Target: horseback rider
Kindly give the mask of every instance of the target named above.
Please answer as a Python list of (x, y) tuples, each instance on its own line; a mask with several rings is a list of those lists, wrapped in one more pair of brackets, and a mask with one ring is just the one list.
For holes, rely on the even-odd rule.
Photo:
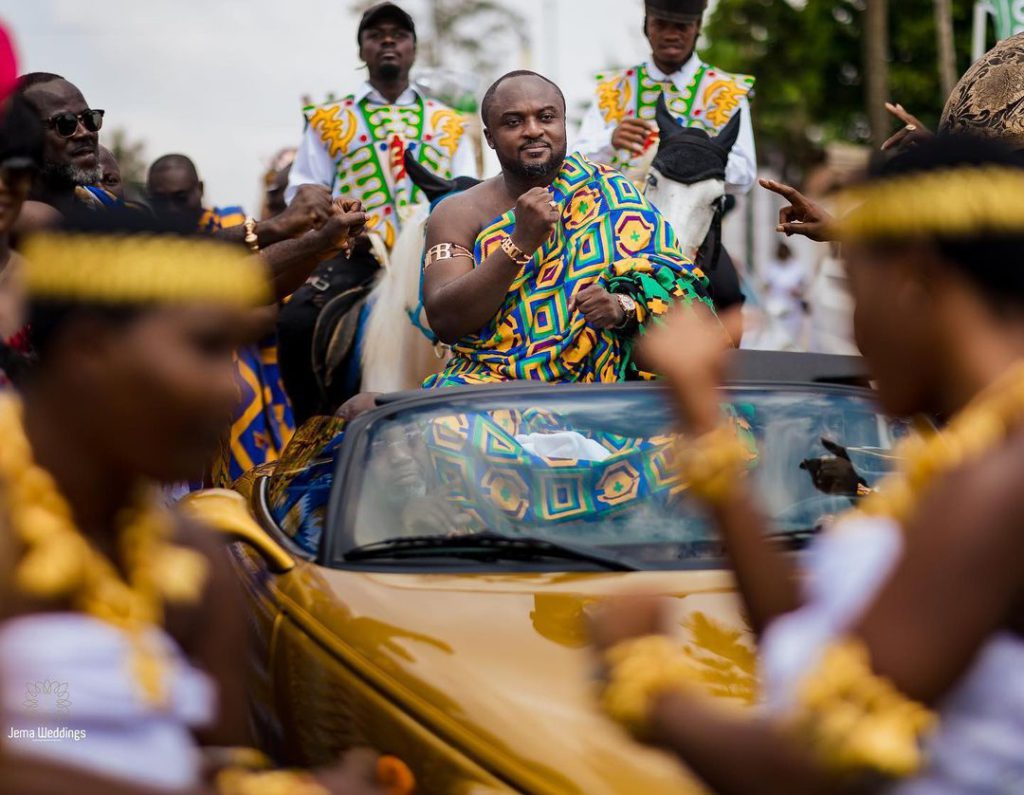
[[(416, 30), (412, 17), (397, 5), (384, 1), (365, 11), (357, 30), (358, 51), (368, 70), (368, 80), (343, 99), (305, 108), (306, 128), (289, 176), (285, 199), (290, 203), (303, 184), (326, 186), (335, 198), (360, 199), (370, 218), (368, 229), (390, 251), (405, 219), (425, 197), (409, 178), (404, 163), (407, 152), (434, 173), (446, 177), (477, 174), (475, 151), (463, 117), (449, 106), (427, 96), (408, 79), (416, 56)], [(350, 312), (365, 295), (379, 271), (378, 257), (385, 256), (379, 245), (376, 257), (366, 237), (356, 247), (349, 260), (326, 262), (282, 309), (280, 321), (281, 368), (299, 422), (312, 414), (332, 408), (331, 400), (341, 402), (345, 394), (328, 395), (310, 364), (318, 319), (323, 319), (321, 337), (328, 333), (329, 320)], [(321, 316), (321, 310), (336, 297), (340, 304)]]
[[(754, 77), (730, 74), (701, 60), (695, 50), (708, 0), (645, 0), (644, 34), (652, 48), (649, 61), (626, 69), (598, 74), (595, 97), (580, 127), (575, 149), (592, 160), (616, 167), (640, 187), (645, 186), (652, 160), (658, 149), (659, 136), (655, 116), (659, 98), (663, 95), (668, 110), (681, 126), (701, 129), (715, 137), (736, 113), (742, 114), (739, 135), (729, 155), (725, 173), (726, 193), (745, 194), (756, 181), (757, 163), (749, 98), (753, 95)], [(735, 267), (727, 251), (717, 244), (707, 250), (720, 252), (714, 262), (696, 261), (710, 279), (710, 293), (736, 344), (743, 332), (739, 309), (744, 301)]]
[(726, 175), (727, 191), (734, 194), (747, 192), (755, 182), (757, 162), (749, 103), (755, 81), (751, 76), (730, 74), (702, 61), (695, 50), (708, 0), (645, 0), (644, 34), (650, 44), (652, 52), (649, 61), (627, 69), (599, 74), (594, 100), (581, 125), (575, 149), (589, 158), (615, 167), (639, 184), (643, 183), (657, 146), (657, 127), (654, 122), (658, 99), (664, 93), (667, 108), (682, 126), (701, 128), (713, 136), (721, 131), (736, 112), (741, 113), (742, 122), (738, 140), (730, 155)]

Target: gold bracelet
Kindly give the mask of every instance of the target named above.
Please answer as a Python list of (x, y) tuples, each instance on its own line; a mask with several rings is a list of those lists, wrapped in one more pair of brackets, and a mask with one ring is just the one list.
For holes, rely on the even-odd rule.
[(299, 771), (279, 770), (264, 772), (252, 772), (244, 769), (230, 768), (219, 772), (216, 777), (216, 787), (219, 795), (330, 795), (329, 790), (318, 782), (311, 774)]
[(790, 721), (790, 728), (803, 742), (808, 743), (825, 767), (841, 774), (873, 771), (888, 777), (907, 777), (920, 770), (924, 762), (921, 746), (921, 737), (936, 726), (936, 716), (923, 705), (906, 697), (889, 681), (876, 675), (871, 667), (869, 651), (862, 641), (848, 639), (836, 643), (826, 650), (818, 667), (801, 682), (798, 706)]
[(642, 740), (650, 736), (650, 712), (655, 698), (668, 692), (694, 689), (695, 685), (700, 682), (699, 674), (679, 643), (663, 635), (651, 635), (621, 642), (606, 652), (605, 659), (608, 670), (608, 678), (600, 697), (601, 707), (606, 714), (621, 725), (636, 738)]
[(452, 243), (441, 243), (435, 245), (428, 250), (424, 259), (423, 269), (424, 271), (437, 262), (450, 259), (465, 258), (475, 261), (473, 253), (466, 248), (460, 245)]
[(739, 440), (734, 429), (724, 424), (714, 430), (694, 440), (680, 439), (677, 443), (677, 466), (683, 483), (687, 485), (693, 495), (710, 504), (720, 504), (728, 501), (733, 495), (737, 486), (746, 475), (746, 465), (751, 457), (750, 451)]
[(244, 221), (244, 233), (245, 231), (244, 241), (249, 248), (254, 253), (258, 253), (260, 249), (256, 232), (256, 227), (257, 223), (253, 216), (247, 216)]
[(511, 236), (507, 235), (502, 240), (500, 244), (501, 249), (513, 262), (521, 267), (529, 263), (534, 255), (524, 253), (512, 240)]

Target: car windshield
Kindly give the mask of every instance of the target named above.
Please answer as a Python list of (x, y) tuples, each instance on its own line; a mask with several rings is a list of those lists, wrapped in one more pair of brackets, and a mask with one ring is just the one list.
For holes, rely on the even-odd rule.
[[(367, 430), (364, 459), (351, 462), (346, 478), (357, 478), (346, 491), (346, 507), (337, 552), (413, 537), (494, 534), (543, 540), (622, 557), (639, 567), (653, 568), (719, 561), (723, 554), (718, 537), (673, 467), (674, 444), (687, 441), (675, 431), (675, 419), (663, 391), (650, 389), (554, 390), (509, 396), (465, 397), (401, 411), (374, 421)], [(880, 416), (866, 391), (824, 387), (724, 389), (722, 410), (748, 450), (748, 470), (777, 533), (798, 543), (834, 515), (850, 509), (892, 466), (892, 446), (907, 429)]]

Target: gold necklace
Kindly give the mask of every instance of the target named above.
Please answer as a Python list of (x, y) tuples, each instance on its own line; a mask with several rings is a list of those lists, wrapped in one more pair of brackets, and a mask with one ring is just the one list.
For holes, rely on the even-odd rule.
[(864, 499), (851, 515), (886, 516), (893, 518), (905, 527), (926, 488), (940, 476), (967, 462), (979, 459), (1024, 423), (1024, 363), (1015, 365), (992, 385), (977, 396), (940, 431), (922, 432), (903, 441), (896, 450), (896, 457), (903, 462), (897, 471), (883, 479), (876, 491)]
[(75, 525), (71, 509), (51, 475), (34, 462), (30, 444), (24, 431), (21, 404), (12, 396), (1, 396), (0, 407), (0, 484), (14, 531), (26, 550), (14, 573), (16, 587), (29, 596), (43, 600), (68, 599), (74, 608), (123, 630), (129, 636), (133, 649), (132, 671), (150, 703), (163, 703), (166, 661), (149, 636), (150, 631), (164, 622), (164, 602), (194, 602), (199, 599), (207, 576), (207, 561), (200, 553), (167, 542), (173, 526), (169, 515), (152, 492), (141, 488), (132, 506), (118, 517), (118, 544), (127, 575), (123, 578), (108, 558), (96, 549)]

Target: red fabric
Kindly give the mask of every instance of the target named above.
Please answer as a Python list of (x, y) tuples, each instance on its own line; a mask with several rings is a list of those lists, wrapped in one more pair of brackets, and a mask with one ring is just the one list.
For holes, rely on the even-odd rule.
[(17, 60), (13, 40), (6, 26), (0, 20), (0, 102), (2, 102), (14, 91), (18, 75)]

